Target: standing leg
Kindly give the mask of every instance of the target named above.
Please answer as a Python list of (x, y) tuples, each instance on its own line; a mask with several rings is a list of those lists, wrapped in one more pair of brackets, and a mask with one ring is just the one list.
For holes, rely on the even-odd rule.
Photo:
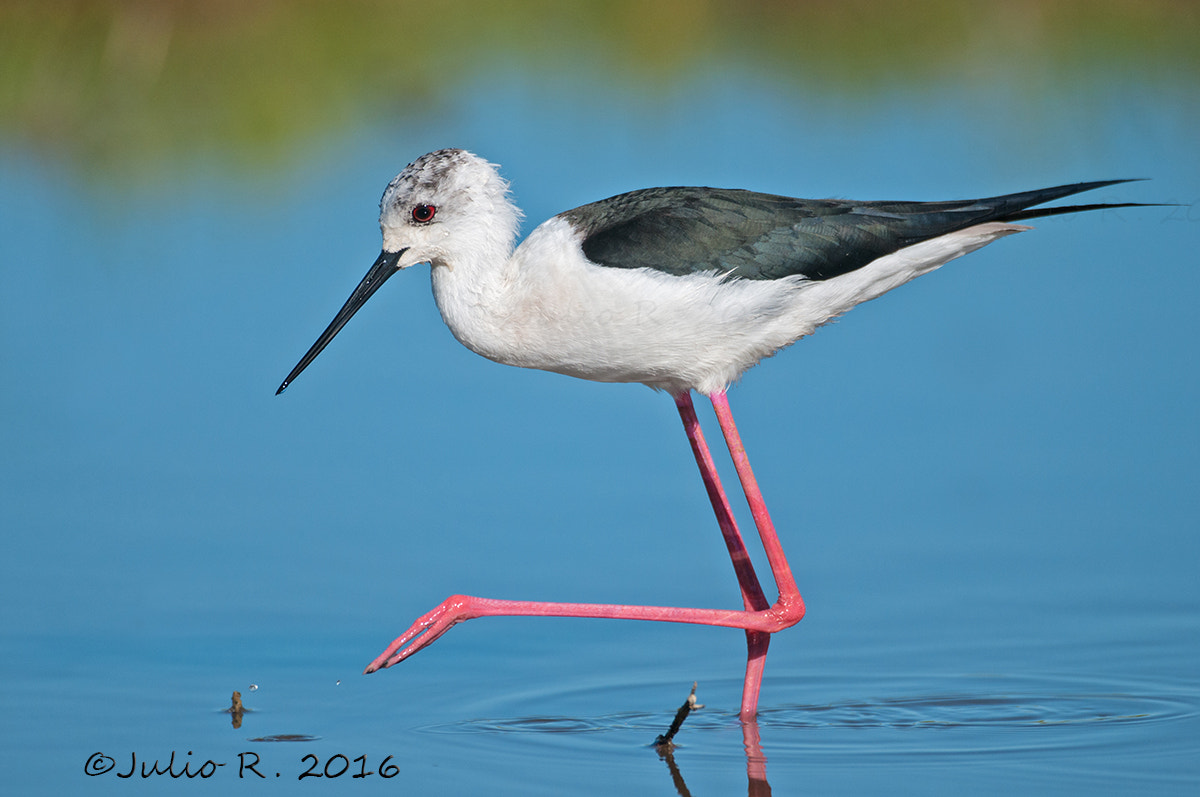
[[(805, 612), (805, 607), (758, 486), (732, 415), (725, 392), (721, 390), (710, 397), (768, 559), (780, 595), (772, 610), (781, 614), (789, 626), (800, 620)], [(747, 635), (750, 651), (741, 714), (744, 721), (754, 717), (770, 637), (768, 633), (748, 631)]]
[(726, 394), (722, 391), (714, 394), (710, 397), (741, 483), (780, 594), (775, 608), (800, 613), (797, 621), (803, 616), (804, 605), (751, 467), (731, 412)]
[[(764, 611), (770, 605), (765, 597), (733, 515), (728, 499), (723, 489), (711, 454), (703, 435), (689, 391), (674, 397), (720, 528), (728, 549), (742, 592), (744, 606), (747, 611)], [(755, 713), (771, 634), (747, 629), (746, 633), (747, 641), (747, 664), (740, 715), (749, 720)]]
[(695, 412), (690, 393), (682, 393), (674, 397), (721, 531), (729, 552), (742, 593), (745, 608), (752, 611), (763, 610), (769, 607), (737, 525)]

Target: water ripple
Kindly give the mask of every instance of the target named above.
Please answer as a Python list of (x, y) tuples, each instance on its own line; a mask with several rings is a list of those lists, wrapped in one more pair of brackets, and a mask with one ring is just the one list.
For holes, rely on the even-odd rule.
[[(774, 693), (818, 692), (828, 698), (820, 702), (763, 707), (758, 720), (764, 743), (776, 752), (785, 749), (831, 752), (913, 752), (913, 747), (948, 753), (1022, 749), (1045, 750), (1079, 747), (1103, 748), (1118, 740), (1140, 735), (1145, 744), (1173, 737), (1166, 729), (1171, 723), (1200, 717), (1200, 697), (1194, 688), (1138, 683), (1122, 684), (1059, 678), (976, 676), (916, 677), (866, 681), (792, 678), (774, 680), (769, 686)], [(427, 726), (421, 731), (450, 734), (601, 734), (632, 730), (650, 740), (668, 724), (674, 709), (657, 712), (600, 713), (593, 716), (519, 716), (484, 718)], [(491, 710), (583, 700), (590, 705), (627, 705), (641, 691), (626, 684), (546, 694), (513, 696), (513, 705), (493, 704)], [(708, 707), (689, 716), (682, 737), (716, 731), (727, 732), (739, 727), (736, 712)], [(737, 685), (712, 683), (710, 693), (734, 691)], [(1138, 726), (1152, 726), (1149, 732), (1134, 732)]]
[(1125, 693), (1088, 693), (1066, 694), (1013, 693), (998, 695), (955, 693), (834, 702), (820, 705), (798, 705), (764, 710), (759, 717), (760, 725), (793, 728), (841, 727), (846, 728), (984, 727), (993, 729), (1095, 723), (1152, 723), (1185, 718), (1196, 714), (1195, 703), (1156, 695)]

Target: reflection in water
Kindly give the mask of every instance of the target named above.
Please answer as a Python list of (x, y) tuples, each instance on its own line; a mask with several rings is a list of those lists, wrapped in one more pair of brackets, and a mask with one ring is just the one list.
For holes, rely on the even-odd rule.
[(679, 709), (667, 731), (656, 738), (653, 745), (662, 760), (666, 762), (672, 778), (673, 784), (680, 797), (690, 797), (690, 793), (674, 759), (674, 751), (675, 747), (673, 739), (681, 728), (683, 723), (695, 708), (704, 708), (696, 703), (696, 694), (697, 683), (694, 682), (688, 697)]
[(232, 728), (237, 729), (241, 728), (243, 716), (246, 710), (242, 702), (242, 697), (240, 691), (233, 691), (231, 701), (231, 706), (223, 711), (231, 715)]
[[(1077, 758), (1101, 761), (1118, 745), (1124, 754), (1187, 755), (1191, 741), (1179, 730), (1200, 716), (1200, 692), (1191, 684), (1100, 680), (1008, 677), (992, 675), (948, 676), (944, 674), (909, 676), (893, 673), (878, 681), (865, 677), (780, 677), (775, 683), (785, 689), (808, 689), (815, 702), (762, 708), (756, 721), (740, 723), (735, 712), (710, 709), (690, 712), (676, 739), (683, 745), (657, 748), (677, 794), (690, 795), (688, 781), (704, 784), (715, 765), (730, 773), (745, 767), (749, 795), (771, 795), (764, 745), (769, 745), (778, 781), (799, 769), (861, 766), (867, 762), (904, 756), (994, 767), (997, 760), (1020, 761), (1068, 750)], [(486, 735), (508, 755), (519, 749), (503, 738), (513, 733), (540, 736), (537, 746), (527, 748), (532, 760), (577, 744), (611, 753), (605, 736), (622, 749), (643, 744), (668, 721), (662, 714), (622, 713), (617, 714), (475, 720), (424, 727), (424, 732)], [(631, 701), (623, 685), (586, 692), (587, 703), (596, 707)], [(565, 699), (563, 693), (523, 696), (503, 708), (519, 712), (519, 706)], [(740, 751), (732, 733), (736, 724), (742, 733)], [(731, 690), (731, 680), (719, 688)]]
[(674, 759), (673, 747), (666, 746), (658, 749), (659, 757), (667, 764), (675, 790), (680, 797), (690, 797), (690, 792), (682, 775)]
[(756, 720), (742, 723), (743, 739), (746, 754), (748, 785), (748, 794), (752, 797), (769, 797), (771, 791), (766, 774), (766, 757), (762, 751), (758, 724)]
[[(1003, 690), (1003, 683), (1000, 690), (988, 693), (969, 692), (932, 694), (862, 700), (852, 699), (820, 705), (783, 707), (762, 712), (760, 719), (774, 729), (926, 729), (930, 730), (964, 728), (983, 730), (1006, 730), (1085, 727), (1101, 725), (1121, 726), (1172, 722), (1200, 715), (1197, 699), (1165, 694), (1158, 695), (1129, 690), (1069, 694)], [(1036, 746), (1045, 749), (1062, 744), (1075, 744), (1074, 737), (1038, 736)], [(981, 748), (977, 740), (969, 748), (977, 753)], [(1006, 736), (1008, 743), (1017, 741)]]
[[(772, 792), (766, 776), (766, 756), (762, 753), (759, 726), (756, 720), (742, 721), (743, 742), (745, 750), (748, 785), (748, 796), (753, 797), (769, 797)], [(674, 758), (674, 744), (659, 745), (655, 744), (660, 758), (666, 762), (676, 791), (682, 797), (690, 797), (690, 791)]]
[[(956, 692), (925, 691), (915, 683), (916, 693), (871, 699), (860, 698), (763, 709), (757, 720), (741, 723), (732, 712), (710, 711), (690, 713), (686, 734), (692, 752), (716, 738), (724, 740), (732, 722), (740, 722), (748, 794), (757, 797), (771, 794), (763, 745), (764, 733), (775, 755), (791, 766), (817, 752), (825, 765), (836, 759), (855, 766), (874, 756), (892, 756), (905, 750), (962, 761), (981, 756), (992, 762), (995, 755), (1070, 749), (1076, 752), (1108, 750), (1117, 737), (1127, 753), (1136, 747), (1126, 730), (1137, 725), (1139, 743), (1164, 755), (1187, 745), (1176, 733), (1177, 722), (1200, 716), (1200, 694), (1162, 684), (1159, 691), (1145, 691), (1145, 685), (1095, 683), (1096, 691), (1065, 693), (1054, 683), (987, 676)], [(458, 733), (495, 733), (590, 734), (654, 728), (662, 717), (648, 714), (619, 714), (593, 718), (546, 718), (473, 721), (428, 727), (427, 731)], [(679, 765), (674, 743), (655, 747), (660, 758), (666, 764), (675, 792), (683, 797), (691, 793), (687, 784), (687, 764)], [(920, 731), (880, 743), (880, 735), (862, 731), (869, 729)], [(928, 686), (945, 687), (946, 677), (933, 678)], [(938, 743), (930, 748), (927, 734), (937, 734)], [(722, 754), (733, 753), (722, 744)]]

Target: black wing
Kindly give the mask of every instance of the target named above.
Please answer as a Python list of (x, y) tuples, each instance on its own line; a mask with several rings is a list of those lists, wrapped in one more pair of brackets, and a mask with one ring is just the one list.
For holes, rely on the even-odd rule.
[(638, 190), (593, 203), (559, 214), (583, 232), (582, 251), (593, 263), (616, 268), (650, 268), (677, 276), (715, 270), (738, 278), (768, 280), (797, 275), (821, 281), (861, 268), (874, 260), (915, 243), (986, 222), (1008, 222), (1087, 210), (1133, 206), (1138, 203), (1078, 205), (1030, 210), (1032, 206), (1077, 193), (1127, 181), (1109, 180), (1073, 184), (982, 199), (941, 202), (806, 200), (733, 189), (674, 187)]

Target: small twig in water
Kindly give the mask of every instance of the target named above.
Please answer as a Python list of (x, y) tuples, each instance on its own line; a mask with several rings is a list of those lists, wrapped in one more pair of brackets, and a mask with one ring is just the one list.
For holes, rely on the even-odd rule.
[(659, 735), (654, 742), (654, 746), (659, 752), (670, 751), (674, 746), (672, 739), (676, 734), (691, 711), (695, 709), (703, 708), (703, 704), (697, 704), (695, 694), (698, 683), (694, 682), (690, 694), (679, 709), (666, 733)]
[(231, 706), (223, 711), (230, 714), (233, 727), (237, 729), (241, 727), (243, 715), (246, 710), (242, 702), (241, 692), (237, 691), (233, 691), (231, 701)]

